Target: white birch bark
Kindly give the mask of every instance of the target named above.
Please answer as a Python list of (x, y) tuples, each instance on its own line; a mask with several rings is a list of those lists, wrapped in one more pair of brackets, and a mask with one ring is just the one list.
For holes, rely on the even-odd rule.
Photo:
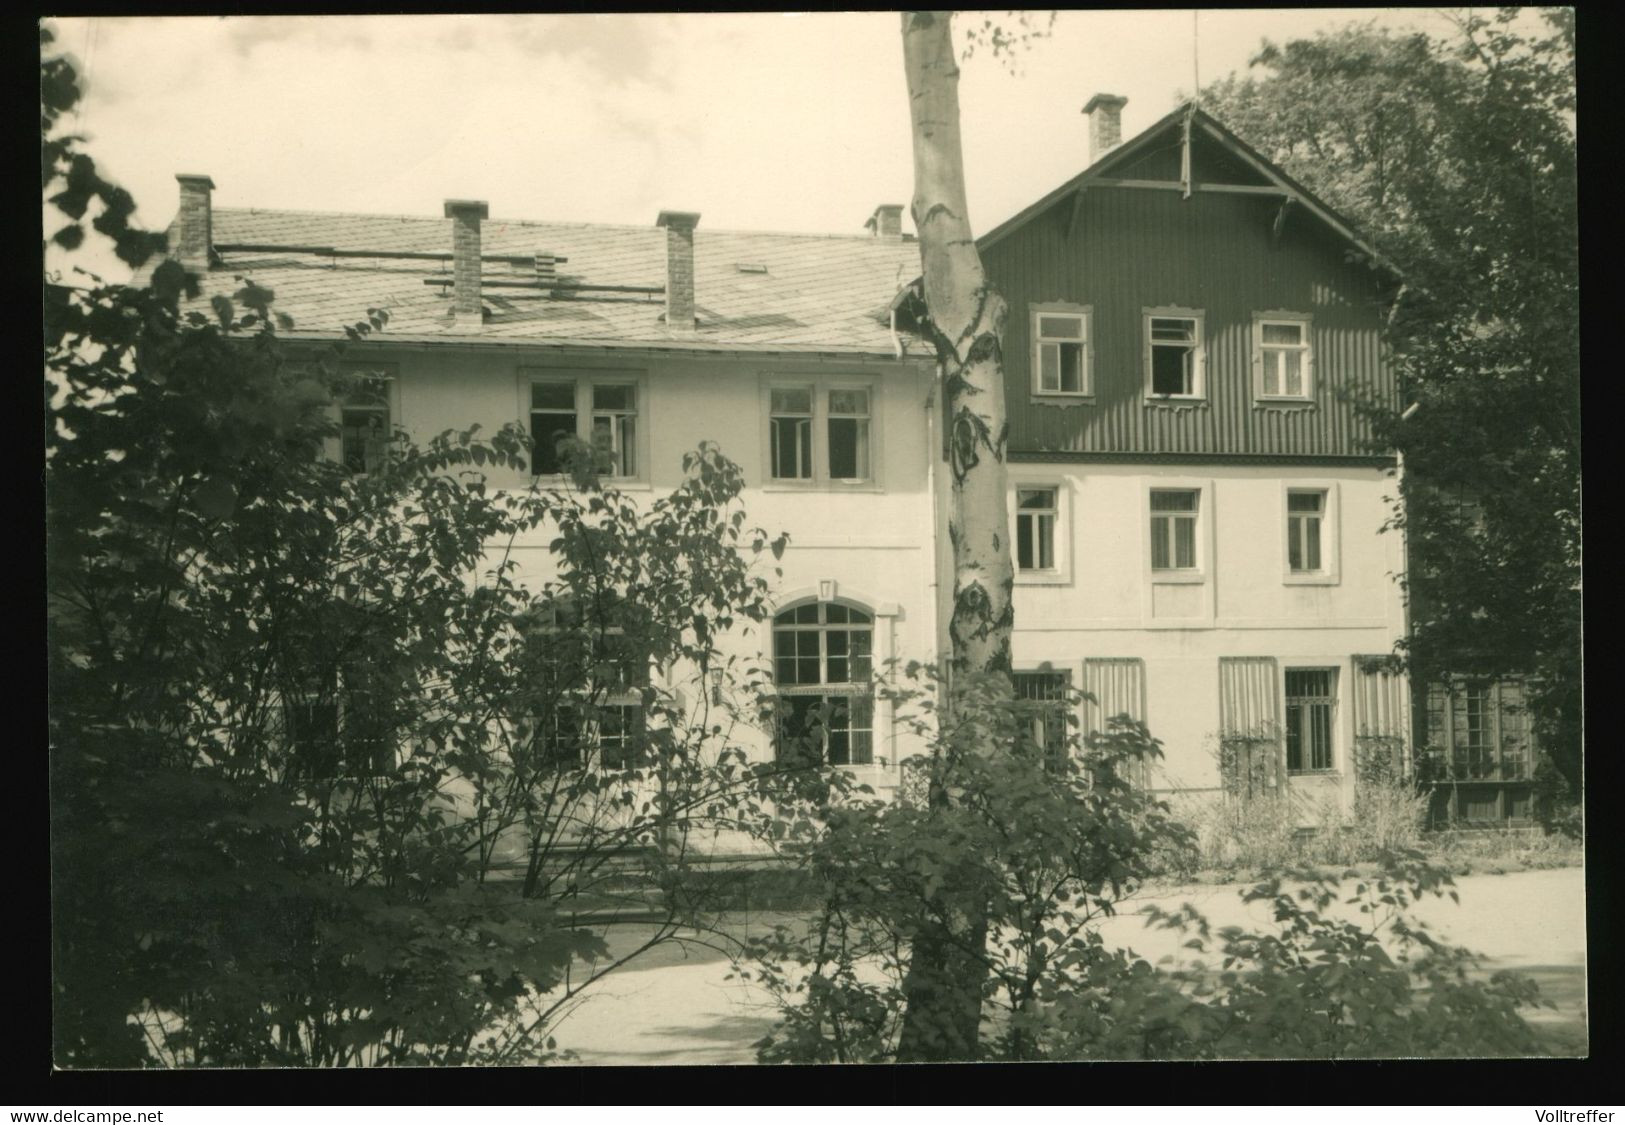
[(911, 108), (915, 188), (911, 208), (920, 240), (929, 330), (942, 366), (950, 456), (951, 492), (949, 520), (954, 570), (953, 608), (950, 620), (951, 664), (955, 674), (1010, 671), (1012, 561), (1008, 540), (1005, 452), (1007, 431), (1001, 340), (1008, 307), (986, 278), (968, 221), (959, 117), (957, 67), (947, 12), (911, 12), (902, 15), (905, 64)]

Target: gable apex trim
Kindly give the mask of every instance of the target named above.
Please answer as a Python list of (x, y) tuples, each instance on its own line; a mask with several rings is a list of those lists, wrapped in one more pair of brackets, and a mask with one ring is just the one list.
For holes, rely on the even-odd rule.
[[(1367, 257), (1373, 265), (1401, 279), (1400, 270), (1355, 232), (1352, 224), (1207, 112), (1187, 101), (1130, 140), (1116, 147), (1076, 176), (976, 239), (978, 250), (985, 250), (1066, 198), (1088, 187), (1092, 181), (1109, 178), (1111, 170), (1131, 160), (1146, 149), (1163, 130), (1182, 126), (1188, 113), (1206, 135), (1234, 153), (1276, 186), (1282, 194), (1293, 197)], [(1177, 189), (1179, 181), (1169, 181)]]

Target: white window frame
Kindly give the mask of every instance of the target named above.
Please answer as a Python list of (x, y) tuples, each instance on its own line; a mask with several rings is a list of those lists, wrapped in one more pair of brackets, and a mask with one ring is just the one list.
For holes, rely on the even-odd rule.
[[(1023, 666), (1012, 669), (1012, 685), (1015, 691), (1015, 702), (1024, 721), (1031, 724), (1034, 742), (1043, 749), (1046, 768), (1053, 768), (1060, 762), (1074, 756), (1068, 739), (1081, 736), (1080, 727), (1076, 725), (1075, 703), (1071, 694), (1075, 689), (1076, 679), (1071, 668), (1047, 663), (1039, 666)], [(1021, 695), (1021, 687), (1015, 683), (1018, 677), (1051, 677), (1059, 679), (1062, 699), (1052, 701), (1027, 699)], [(1050, 746), (1044, 727), (1044, 713), (1048, 709), (1059, 721), (1059, 746)]]
[[(874, 453), (875, 415), (875, 389), (871, 386), (846, 385), (839, 383), (831, 383), (822, 386), (814, 400), (814, 457), (816, 474), (818, 463), (818, 451), (821, 443), (823, 459), (822, 467), (830, 484), (841, 486), (857, 485), (862, 486), (871, 484), (875, 477)], [(835, 478), (831, 465), (831, 444), (830, 427), (837, 419), (861, 422), (861, 439), (862, 459), (867, 461), (867, 472), (861, 476)], [(832, 409), (831, 398), (839, 392), (862, 392), (867, 409), (861, 413), (846, 411), (837, 413)]]
[[(1315, 390), (1312, 318), (1309, 314), (1281, 311), (1254, 313), (1252, 335), (1252, 359), (1254, 394), (1259, 401), (1297, 403), (1313, 403)], [(1266, 350), (1284, 351), (1289, 349), (1298, 351), (1302, 357), (1303, 394), (1287, 394), (1283, 386), (1280, 392), (1272, 392), (1266, 387), (1264, 358)], [(1300, 329), (1303, 341), (1294, 348), (1289, 345), (1265, 345), (1263, 338), (1265, 326), (1291, 325)]]
[[(1046, 302), (1029, 304), (1031, 345), (1030, 359), (1032, 395), (1036, 398), (1055, 398), (1071, 400), (1086, 400), (1095, 397), (1093, 363), (1092, 306), (1060, 302)], [(1045, 345), (1077, 343), (1081, 345), (1080, 375), (1081, 390), (1045, 389), (1042, 384), (1042, 352)], [(1081, 336), (1076, 339), (1043, 336), (1040, 330), (1041, 318), (1071, 317), (1081, 324)]]
[[(811, 484), (816, 477), (814, 450), (816, 443), (816, 421), (818, 393), (816, 386), (809, 384), (803, 387), (793, 386), (787, 384), (770, 387), (767, 395), (768, 425), (765, 479), (784, 484)], [(805, 468), (805, 472), (792, 476), (777, 476), (776, 471), (778, 464), (774, 452), (774, 436), (775, 422), (780, 419), (794, 419), (798, 424), (796, 428), (799, 436), (800, 423), (804, 421), (806, 428), (806, 446), (803, 457), (798, 449), (796, 468)], [(806, 412), (775, 410), (773, 403), (774, 394), (787, 392), (802, 392), (808, 395), (808, 408)]]
[[(1142, 308), (1142, 325), (1144, 392), (1147, 401), (1152, 403), (1171, 402), (1193, 402), (1206, 400), (1206, 343), (1204, 310), (1174, 306)], [(1154, 392), (1154, 377), (1152, 325), (1155, 319), (1174, 319), (1194, 321), (1193, 348), (1191, 359), (1191, 389), (1188, 393), (1166, 394)]]
[[(632, 450), (634, 465), (632, 474), (600, 474), (603, 480), (614, 482), (616, 486), (647, 483), (649, 479), (649, 418), (646, 372), (640, 369), (613, 369), (524, 367), (519, 370), (519, 407), (525, 433), (531, 434), (532, 394), (533, 385), (567, 385), (573, 387), (577, 440), (592, 445), (595, 413), (611, 413), (594, 409), (593, 388), (597, 386), (630, 386), (633, 390), (633, 410), (628, 412), (634, 417)], [(565, 476), (561, 473), (539, 474), (535, 471), (536, 461), (533, 453), (527, 479), (549, 483), (561, 481)]]
[[(879, 381), (871, 377), (777, 373), (762, 377), (760, 392), (760, 427), (761, 487), (766, 491), (801, 490), (878, 491), (883, 487), (881, 482), (883, 414)], [(810, 478), (779, 478), (773, 476), (772, 441), (772, 391), (788, 389), (812, 390), (811, 440), (812, 474)], [(861, 389), (868, 397), (867, 434), (869, 475), (863, 478), (832, 478), (830, 474), (829, 425), (832, 416), (829, 407), (830, 392)], [(857, 417), (837, 414), (832, 417)]]
[[(1287, 664), (1283, 662), (1281, 666), (1281, 738), (1280, 751), (1288, 776), (1331, 776), (1339, 774), (1343, 755), (1341, 728), (1344, 722), (1344, 670), (1339, 663), (1325, 662), (1321, 663), (1301, 662)], [(1287, 757), (1291, 726), (1290, 712), (1292, 699), (1287, 690), (1290, 675), (1297, 672), (1323, 672), (1330, 675), (1332, 692), (1330, 698), (1331, 714), (1327, 725), (1329, 744), (1328, 748), (1329, 764), (1323, 768), (1301, 763), (1298, 768), (1292, 768)]]
[[(1009, 483), (1008, 516), (1008, 530), (1016, 585), (1048, 585), (1069, 584), (1072, 579), (1072, 561), (1070, 552), (1072, 491), (1064, 480), (1052, 477), (1034, 477), (1028, 480), (1012, 472)], [(1052, 568), (1023, 570), (1019, 566), (1019, 544), (1021, 525), (1021, 511), (1018, 505), (1020, 492), (1046, 489), (1055, 492), (1052, 535)]]
[[(343, 669), (334, 669), (331, 682), (317, 682), (280, 695), (283, 731), (290, 767), (297, 756), (294, 746), (296, 739), (294, 712), (299, 709), (330, 705), (333, 709), (332, 743), (338, 773), (300, 776), (297, 783), (313, 785), (357, 783), (373, 778), (386, 776), (398, 766), (405, 737), (394, 723), (389, 723), (383, 735), (394, 744), (382, 750), (362, 769), (353, 768), (355, 763), (349, 761), (351, 711), (356, 705), (357, 697), (371, 694), (365, 687), (351, 684)], [(376, 768), (380, 760), (388, 760), (382, 772)]]
[[(1338, 482), (1327, 480), (1291, 480), (1283, 483), (1280, 491), (1281, 563), (1284, 585), (1336, 585), (1340, 583), (1340, 532), (1341, 520)], [(1295, 521), (1289, 498), (1295, 493), (1322, 493), (1323, 499), (1320, 534), (1321, 568), (1315, 571), (1293, 570), (1291, 564), (1291, 547)]]
[[(769, 662), (772, 674), (771, 691), (775, 698), (864, 699), (868, 705), (868, 726), (859, 727), (848, 710), (846, 733), (866, 732), (869, 739), (868, 762), (830, 762), (829, 730), (823, 730), (820, 768), (856, 769), (884, 765), (885, 760), (880, 753), (883, 730), (876, 684), (876, 671), (880, 661), (878, 634), (880, 615), (876, 609), (847, 597), (836, 599), (801, 598), (775, 608), (768, 621)], [(778, 677), (778, 636), (782, 632), (795, 635), (814, 634), (818, 637), (819, 682), (815, 683), (782, 684)], [(869, 638), (868, 650), (869, 677), (861, 680), (831, 681), (827, 679), (831, 657), (829, 653), (829, 635), (833, 630), (850, 634), (866, 630)], [(827, 617), (830, 606), (861, 612), (868, 617), (867, 630), (858, 625), (828, 622)], [(809, 605), (818, 606), (817, 623), (778, 623), (778, 617)], [(779, 732), (774, 730), (771, 742), (774, 761), (781, 760)], [(850, 643), (845, 658), (849, 665), (854, 658)], [(848, 743), (849, 760), (853, 747)]]
[[(341, 370), (348, 375), (373, 375), (385, 384), (385, 401), (377, 409), (386, 415), (386, 442), (393, 439), (395, 432), (401, 428), (399, 364), (392, 362), (369, 363), (362, 361), (344, 361)], [(342, 433), (323, 442), (325, 458), (343, 466), (344, 462), (343, 437)], [(346, 405), (342, 400), (335, 403), (330, 415), (334, 423), (342, 428), (343, 415)], [(350, 474), (357, 478), (366, 477), (368, 472)]]
[[(1211, 546), (1208, 540), (1208, 530), (1211, 525), (1211, 494), (1208, 488), (1195, 482), (1154, 480), (1147, 483), (1144, 495), (1143, 516), (1146, 520), (1145, 535), (1147, 569), (1154, 583), (1169, 584), (1206, 582)], [(1169, 520), (1188, 517), (1193, 524), (1192, 541), (1194, 566), (1159, 568), (1155, 566), (1154, 527), (1158, 519)], [(1190, 492), (1196, 495), (1196, 508), (1193, 514), (1166, 510), (1160, 516), (1152, 506), (1156, 492)], [(1170, 551), (1177, 558), (1174, 538), (1170, 535)]]
[[(581, 761), (571, 769), (621, 773), (646, 767), (642, 765), (623, 766), (611, 768), (604, 765), (602, 757), (602, 714), (614, 710), (634, 710), (646, 724), (640, 734), (646, 735), (648, 716), (644, 714), (643, 688), (654, 682), (656, 671), (652, 663), (640, 672), (635, 665), (626, 669), (632, 680), (615, 691), (610, 685), (592, 683), (563, 692), (554, 706), (573, 709), (578, 717), (578, 727), (581, 739)], [(560, 623), (558, 610), (555, 606), (548, 623), (535, 629), (533, 636), (540, 637), (561, 632), (569, 626)], [(537, 716), (525, 715), (518, 720), (527, 731), (526, 738), (535, 739)], [(624, 627), (613, 625), (605, 628), (603, 637), (624, 636)], [(594, 665), (606, 663), (595, 659)]]
[[(583, 693), (571, 692), (557, 700), (552, 716), (556, 720), (565, 709), (573, 713), (580, 740), (580, 761), (560, 766), (566, 772), (592, 771), (621, 774), (648, 767), (648, 763), (614, 766), (606, 765), (603, 759), (603, 715), (613, 712), (631, 713), (630, 725), (621, 734), (608, 736), (613, 738), (646, 737), (647, 728), (641, 695), (634, 693), (611, 693), (594, 703)], [(519, 720), (525, 739), (534, 741), (537, 737), (538, 716), (527, 715)]]
[[(632, 463), (632, 471), (608, 474), (618, 479), (639, 479), (642, 462), (639, 445), (643, 426), (640, 420), (641, 390), (637, 384), (591, 380), (589, 384), (589, 400), (591, 407), (586, 419), (590, 442), (596, 447), (597, 426), (600, 418), (607, 420), (611, 439), (610, 448), (621, 464), (625, 464), (629, 453)], [(631, 408), (610, 406), (600, 407), (597, 402), (597, 390), (610, 388), (631, 389)], [(629, 418), (631, 425), (630, 450), (625, 437), (624, 425)]]

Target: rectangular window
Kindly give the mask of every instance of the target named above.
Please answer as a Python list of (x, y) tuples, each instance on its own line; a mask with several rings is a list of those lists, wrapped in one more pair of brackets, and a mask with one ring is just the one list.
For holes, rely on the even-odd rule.
[(343, 701), (342, 747), (346, 771), (353, 776), (382, 776), (394, 769), (396, 742), (394, 724), (384, 697), (376, 692), (359, 688), (346, 691)]
[(1017, 569), (1023, 571), (1050, 571), (1056, 569), (1055, 544), (1058, 493), (1055, 488), (1017, 489), (1017, 530), (1016, 541)]
[(573, 698), (560, 698), (545, 715), (529, 717), (525, 725), (538, 765), (555, 769), (578, 769), (585, 763), (584, 747), (587, 741), (581, 709)]
[(527, 638), (526, 664), (535, 669), (536, 699), (545, 701), (520, 721), (520, 736), (528, 741), (538, 768), (582, 769), (594, 763), (602, 770), (625, 770), (645, 765), (645, 690), (651, 682), (651, 661), (647, 652), (636, 645), (619, 622), (625, 600), (615, 590), (602, 590), (594, 600), (591, 615), (584, 614), (582, 603), (564, 598), (545, 607)]
[(1033, 314), (1035, 353), (1035, 393), (1086, 395), (1092, 393), (1089, 365), (1088, 312), (1068, 313), (1035, 310)]
[(290, 756), (289, 773), (298, 779), (311, 781), (332, 779), (341, 775), (342, 769), (339, 736), (338, 702), (330, 695), (314, 695), (293, 700), (286, 705), (286, 717)]
[(1517, 781), (1529, 778), (1534, 758), (1523, 684), (1514, 680), (1500, 681), (1457, 681), (1448, 684), (1430, 683), (1427, 693), (1427, 739), (1431, 747), (1446, 753), (1446, 760), (1438, 764), (1449, 778), (1459, 781)]
[(338, 687), (330, 675), (325, 686), (315, 685), (287, 699), (284, 710), (290, 756), (289, 777), (309, 781), (325, 781), (343, 778), (356, 779), (385, 775), (395, 767), (395, 727), (383, 696), (348, 678), (348, 683)]
[(593, 377), (539, 379), (530, 383), (529, 414), (534, 476), (564, 474), (567, 464), (560, 447), (572, 440), (592, 449), (594, 468), (602, 476), (633, 479), (639, 474), (638, 384), (623, 371), (602, 373)]
[(1333, 741), (1336, 675), (1336, 669), (1289, 669), (1286, 673), (1286, 747), (1287, 769), (1293, 772), (1327, 771), (1333, 768)]
[(367, 377), (345, 400), (341, 408), (341, 460), (350, 473), (359, 475), (377, 472), (381, 468), (391, 435), (387, 379)]
[(577, 436), (576, 389), (574, 383), (538, 383), (532, 385), (530, 418), (535, 475), (550, 475), (563, 473), (565, 465), (559, 444)]
[(600, 472), (615, 477), (631, 477), (636, 475), (636, 387), (628, 384), (594, 384), (592, 388), (592, 443)]
[(820, 756), (830, 765), (868, 765), (873, 763), (873, 697), (867, 694), (807, 695), (781, 695), (780, 730), (776, 753), (781, 760), (793, 759), (803, 755)]
[(869, 480), (869, 392), (864, 389), (835, 389), (828, 392), (828, 452), (830, 477), (835, 480)]
[(770, 457), (772, 478), (783, 480), (809, 480), (813, 477), (812, 449), (813, 391), (809, 388), (775, 388), (770, 393)]
[(1202, 359), (1201, 320), (1199, 316), (1148, 315), (1146, 319), (1147, 325), (1148, 384), (1150, 394), (1157, 396), (1197, 397), (1201, 395)]
[(1269, 319), (1259, 318), (1256, 322), (1257, 360), (1260, 371), (1260, 397), (1305, 399), (1311, 397), (1310, 379), (1311, 361), (1308, 320)]
[(621, 771), (635, 769), (645, 764), (642, 748), (643, 710), (639, 705), (610, 703), (602, 706), (597, 710), (597, 745), (601, 770)]
[(873, 698), (867, 695), (824, 697), (830, 708), (830, 725), (828, 735), (828, 760), (831, 765), (871, 765), (873, 758)]
[(854, 485), (872, 482), (876, 475), (875, 450), (878, 443), (872, 387), (842, 385), (836, 380), (820, 381), (798, 385), (792, 382), (765, 387), (767, 481), (827, 485)]
[(1199, 495), (1197, 490), (1153, 489), (1150, 496), (1151, 538), (1151, 564), (1153, 570), (1195, 570), (1197, 566), (1197, 522)]
[(1475, 779), (1492, 776), (1495, 750), (1494, 722), (1490, 688), (1482, 684), (1465, 687), (1454, 698), (1454, 754), (1464, 776)]
[(1289, 570), (1294, 573), (1323, 573), (1323, 532), (1326, 513), (1326, 493), (1321, 490), (1308, 491), (1289, 491), (1287, 495), (1287, 525)]
[(1012, 675), (1017, 711), (1033, 744), (1041, 752), (1047, 767), (1053, 770), (1059, 769), (1067, 757), (1067, 719), (1069, 676), (1067, 672), (1017, 672)]

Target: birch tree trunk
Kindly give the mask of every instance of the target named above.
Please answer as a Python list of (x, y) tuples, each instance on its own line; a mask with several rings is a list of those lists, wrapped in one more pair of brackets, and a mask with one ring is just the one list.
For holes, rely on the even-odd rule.
[[(986, 279), (967, 216), (957, 90), (959, 73), (953, 50), (950, 12), (905, 12), (902, 16), (904, 55), (911, 110), (915, 187), (911, 210), (920, 239), (928, 326), (941, 367), (948, 417), (951, 481), (949, 528), (954, 567), (948, 718), (953, 714), (954, 685), (988, 675), (1005, 677), (1004, 691), (1009, 690), (1013, 571), (1008, 543), (1005, 456), (1006, 430), (1001, 345), (1007, 306)], [(907, 1004), (898, 1048), (901, 1061), (971, 1059), (977, 1056), (983, 984), (988, 979), (986, 910), (960, 894), (953, 902), (939, 894), (911, 942), (910, 967), (903, 986)], [(932, 812), (951, 810), (957, 800), (950, 762), (933, 770), (929, 799)], [(977, 886), (977, 879), (955, 880), (950, 869), (948, 882)]]
[(954, 590), (950, 632), (955, 673), (1009, 672), (1013, 572), (1008, 542), (1005, 455), (1007, 427), (1001, 350), (1007, 305), (987, 281), (968, 219), (959, 121), (958, 78), (948, 12), (915, 12), (902, 15), (905, 63), (911, 108), (915, 188), (911, 209), (920, 240), (928, 324), (943, 373), (949, 421), (951, 484), (950, 533), (954, 556)]

